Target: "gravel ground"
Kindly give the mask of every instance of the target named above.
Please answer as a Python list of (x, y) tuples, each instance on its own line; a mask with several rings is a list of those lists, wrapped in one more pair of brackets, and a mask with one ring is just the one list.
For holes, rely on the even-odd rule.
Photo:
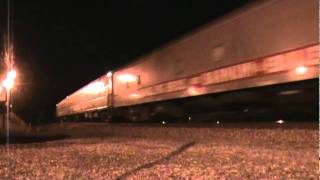
[(291, 129), (277, 128), (269, 129), (223, 128), (219, 127), (201, 128), (166, 127), (145, 127), (126, 125), (94, 124), (67, 124), (62, 127), (54, 126), (41, 129), (37, 134), (53, 136), (53, 132), (63, 134), (67, 134), (69, 138), (38, 143), (19, 144), (11, 145), (10, 154), (6, 153), (5, 145), (0, 145), (0, 178), (5, 179), (319, 179), (318, 129)]

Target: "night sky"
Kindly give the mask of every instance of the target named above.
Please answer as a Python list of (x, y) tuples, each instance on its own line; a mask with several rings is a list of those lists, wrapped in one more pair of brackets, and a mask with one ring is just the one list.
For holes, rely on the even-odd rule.
[[(130, 0), (82, 1), (56, 1), (50, 0), (43, 1), (37, 0), (11, 0), (13, 4), (13, 21), (16, 64), (19, 75), (19, 84), (14, 95), (14, 111), (26, 120), (34, 123), (54, 121), (55, 104), (71, 93), (108, 71), (121, 66), (144, 54), (180, 37), (217, 18), (252, 1), (253, 0), (226, 0), (222, 1), (204, 0), (192, 0), (186, 1), (176, 0), (166, 1)], [(0, 48), (1, 60), (3, 56), (3, 42), (6, 26), (6, 0), (0, 0)]]

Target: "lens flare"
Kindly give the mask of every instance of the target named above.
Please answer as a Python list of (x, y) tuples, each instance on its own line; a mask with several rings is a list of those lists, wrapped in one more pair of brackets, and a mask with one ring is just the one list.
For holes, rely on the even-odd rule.
[(7, 77), (9, 79), (15, 79), (17, 75), (16, 71), (14, 70), (12, 70), (8, 72)]
[(8, 90), (12, 89), (14, 86), (14, 80), (12, 79), (6, 78), (8, 79), (3, 80), (2, 85)]

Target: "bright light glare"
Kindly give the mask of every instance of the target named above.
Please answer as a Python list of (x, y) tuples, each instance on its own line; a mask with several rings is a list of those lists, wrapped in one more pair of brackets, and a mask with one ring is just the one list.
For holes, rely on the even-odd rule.
[(284, 122), (284, 121), (280, 119), (281, 120), (276, 121), (277, 124), (283, 124)]
[(106, 85), (104, 84), (106, 83), (99, 81), (95, 82), (94, 82), (88, 85), (81, 90), (83, 93), (90, 94), (96, 94), (104, 92), (109, 87)]
[(165, 125), (167, 123), (164, 121), (162, 121), (162, 124)]
[(302, 74), (306, 73), (308, 69), (306, 69), (308, 68), (304, 66), (300, 66), (296, 68), (296, 73), (298, 74)]
[(202, 90), (202, 87), (198, 86), (192, 86), (188, 88), (188, 93), (191, 95), (197, 95), (201, 94)]
[(107, 77), (109, 78), (112, 77), (112, 72), (111, 71), (107, 73)]
[(15, 79), (17, 75), (16, 71), (14, 70), (12, 70), (8, 72), (7, 77), (9, 79)]
[(17, 75), (16, 71), (14, 70), (10, 70), (7, 74), (6, 79), (2, 81), (2, 86), (6, 88), (8, 90), (12, 89), (14, 86), (14, 81)]
[(2, 85), (8, 90), (12, 89), (14, 85), (14, 79), (6, 78), (7, 79), (3, 80)]
[(141, 96), (139, 95), (140, 94), (134, 93), (129, 96), (132, 98), (139, 98)]
[(125, 83), (133, 82), (137, 81), (137, 77), (131, 74), (121, 74), (123, 75), (119, 75), (117, 78), (120, 82)]

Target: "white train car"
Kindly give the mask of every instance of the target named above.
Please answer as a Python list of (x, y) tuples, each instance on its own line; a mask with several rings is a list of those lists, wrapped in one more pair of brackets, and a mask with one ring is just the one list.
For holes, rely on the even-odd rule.
[(119, 70), (114, 73), (114, 83), (115, 107), (126, 106), (136, 104), (204, 94), (253, 87), (317, 78), (318, 74), (318, 6), (316, 0), (272, 0), (235, 13), (210, 24), (182, 39), (142, 57), (132, 64)]
[[(149, 118), (167, 105), (169, 101), (182, 99), (183, 102), (174, 103), (168, 107), (177, 111), (184, 111), (183, 115), (190, 114), (190, 109), (186, 108), (184, 99), (192, 97), (200, 97), (213, 94), (260, 87), (267, 87), (284, 84), (286, 87), (297, 82), (307, 82), (309, 89), (302, 92), (310, 94), (315, 93), (313, 86), (319, 74), (318, 65), (319, 61), (318, 0), (270, 0), (255, 3), (236, 11), (189, 34), (184, 37), (135, 60), (130, 64), (113, 72), (109, 93), (105, 95), (109, 102), (103, 101), (106, 106), (98, 107), (112, 107), (119, 110), (114, 114), (123, 115), (133, 120)], [(296, 90), (281, 89), (276, 93), (291, 94)], [(58, 116), (66, 115), (73, 111), (62, 113), (58, 109)], [(80, 106), (83, 101), (77, 101), (71, 106)], [(306, 105), (312, 101), (312, 97), (306, 99)], [(71, 105), (65, 105), (66, 109), (70, 109)], [(77, 112), (92, 110), (88, 108)], [(276, 105), (269, 102), (270, 107)], [(215, 101), (220, 102), (218, 96)], [(61, 102), (58, 106), (63, 106)]]
[(96, 112), (105, 109), (109, 107), (108, 100), (110, 98), (108, 95), (111, 88), (111, 75), (104, 75), (85, 86), (74, 93), (68, 96), (56, 105), (56, 116), (61, 117), (84, 114), (86, 118), (93, 118), (99, 115), (95, 113), (86, 113), (89, 112)]

